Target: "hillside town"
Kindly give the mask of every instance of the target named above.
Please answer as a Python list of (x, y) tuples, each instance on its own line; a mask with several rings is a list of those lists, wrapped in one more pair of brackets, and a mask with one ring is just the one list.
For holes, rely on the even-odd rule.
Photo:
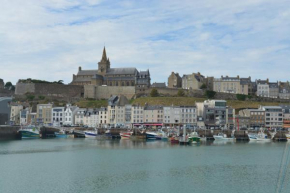
[(234, 129), (261, 128), (259, 127), (280, 129), (283, 128), (290, 128), (290, 106), (283, 105), (277, 106), (261, 106), (257, 109), (244, 109), (237, 112), (232, 108), (227, 105), (227, 101), (223, 100), (206, 100), (203, 102), (196, 102), (196, 106), (151, 106), (149, 103), (144, 106), (130, 104), (126, 97), (122, 96), (112, 96), (108, 101), (108, 106), (100, 108), (80, 108), (67, 103), (65, 107), (59, 107), (52, 104), (39, 104), (34, 108), (30, 107), (28, 103), (19, 103), (11, 102), (9, 105), (11, 109), (10, 120), (9, 125), (41, 125), (58, 127), (71, 126), (97, 128), (133, 128), (137, 127), (148, 128), (159, 128), (163, 127), (174, 128), (183, 127), (205, 129)]
[[(204, 128), (238, 128), (260, 127), (275, 128), (288, 128), (290, 124), (289, 107), (285, 105), (275, 106), (261, 106), (257, 109), (241, 108), (237, 110), (227, 105), (227, 97), (234, 100), (275, 101), (282, 104), (289, 104), (290, 94), (289, 82), (270, 82), (269, 79), (253, 81), (250, 76), (246, 78), (224, 76), (218, 77), (206, 77), (199, 72), (180, 76), (178, 72), (173, 72), (169, 75), (167, 83), (155, 82), (151, 84), (150, 70), (139, 71), (135, 68), (111, 68), (111, 63), (104, 47), (102, 56), (97, 69), (85, 70), (79, 67), (77, 74), (72, 76), (72, 82), (66, 86), (62, 81), (47, 82), (42, 80), (20, 79), (15, 86), (9, 82), (5, 83), (0, 78), (0, 96), (9, 98), (2, 98), (2, 103), (9, 103), (9, 109), (1, 113), (1, 124), (18, 125), (47, 125), (59, 127), (64, 126), (78, 126), (112, 128), (124, 127), (128, 128), (139, 127), (171, 127), (182, 126)], [(190, 105), (176, 106), (143, 104), (143, 106), (129, 103), (129, 99), (152, 96), (152, 91), (156, 92), (156, 96), (162, 96), (173, 97), (177, 96), (190, 97), (204, 97), (205, 93), (209, 93), (213, 96), (206, 96), (207, 100)], [(82, 108), (71, 104), (75, 101), (87, 99), (94, 100), (108, 100), (108, 105), (97, 108), (90, 107)], [(30, 105), (31, 101), (46, 99), (46, 104)], [(52, 102), (56, 100), (66, 101), (66, 105), (58, 106)]]

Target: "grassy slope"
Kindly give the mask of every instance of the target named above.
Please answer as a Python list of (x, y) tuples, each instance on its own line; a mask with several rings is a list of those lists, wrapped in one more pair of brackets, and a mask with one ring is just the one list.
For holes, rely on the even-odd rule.
[[(130, 101), (132, 105), (133, 104), (139, 104), (143, 106), (146, 102), (147, 103), (151, 105), (159, 105), (168, 106), (172, 105), (179, 106), (186, 106), (195, 105), (195, 102), (201, 102), (205, 100), (205, 98), (184, 97), (141, 97), (143, 98), (138, 98)], [(267, 102), (258, 102), (246, 101), (230, 100), (228, 101), (227, 102), (228, 106), (230, 106), (236, 109), (251, 108), (257, 108), (261, 105), (279, 105), (279, 103)], [(98, 101), (90, 100), (84, 100), (76, 103), (79, 107), (86, 108), (93, 108), (106, 107), (107, 105), (107, 101), (105, 100), (96, 100)]]

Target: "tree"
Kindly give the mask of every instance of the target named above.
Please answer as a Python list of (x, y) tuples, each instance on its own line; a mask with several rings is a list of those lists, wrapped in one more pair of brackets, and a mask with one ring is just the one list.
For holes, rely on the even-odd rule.
[(6, 82), (5, 87), (4, 85), (5, 89), (11, 89), (9, 88), (13, 86), (11, 82)]
[(207, 89), (207, 86), (204, 84), (202, 84), (200, 88), (201, 89)]
[(214, 97), (216, 93), (215, 91), (206, 90), (205, 95), (208, 99), (210, 99), (214, 98)]
[(177, 96), (181, 97), (185, 96), (185, 94), (183, 90), (181, 89), (179, 89), (177, 95)]
[(153, 88), (150, 93), (150, 96), (153, 97), (158, 97), (159, 95), (158, 90), (154, 88)]

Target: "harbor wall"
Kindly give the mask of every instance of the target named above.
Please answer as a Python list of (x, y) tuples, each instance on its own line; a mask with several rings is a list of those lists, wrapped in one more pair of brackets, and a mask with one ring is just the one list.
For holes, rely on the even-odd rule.
[(8, 140), (17, 139), (21, 139), (21, 137), (19, 133), (18, 132), (19, 128), (20, 130), (20, 126), (0, 126), (0, 140)]

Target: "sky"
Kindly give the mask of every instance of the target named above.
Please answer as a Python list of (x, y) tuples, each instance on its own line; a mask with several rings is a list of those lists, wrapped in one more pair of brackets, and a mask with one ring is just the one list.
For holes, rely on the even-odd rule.
[(84, 69), (97, 69), (97, 64), (101, 59), (103, 47), (106, 46), (107, 54), (111, 62), (111, 67), (135, 67), (139, 70), (150, 70), (151, 76), (151, 82), (166, 82), (172, 71), (177, 72), (181, 75), (199, 72), (205, 76), (229, 76), (252, 77), (252, 80), (269, 78), (271, 82), (289, 80), (290, 56), (290, 0), (245, 0), (241, 1), (225, 0), (186, 0), (180, 1), (170, 0), (30, 0), (0, 0), (0, 76), (5, 82), (10, 81), (15, 84), (20, 79), (31, 78), (52, 81), (64, 80), (65, 83), (71, 83), (72, 75), (77, 73), (79, 65)]

